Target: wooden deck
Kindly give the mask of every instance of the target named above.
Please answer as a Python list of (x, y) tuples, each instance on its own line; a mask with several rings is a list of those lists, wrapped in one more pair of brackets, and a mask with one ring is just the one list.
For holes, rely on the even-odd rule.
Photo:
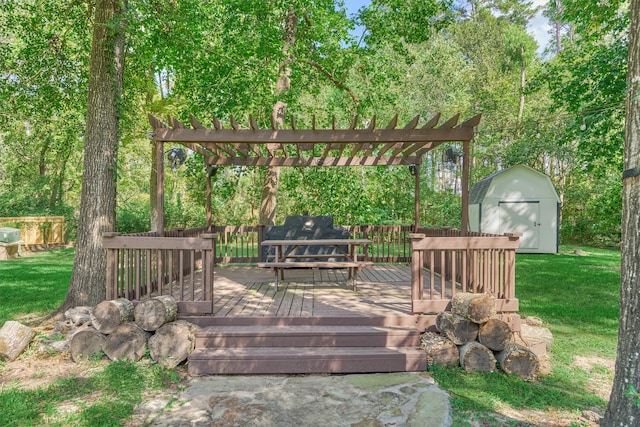
[(288, 269), (276, 293), (274, 285), (274, 274), (268, 269), (239, 265), (217, 266), (215, 272), (214, 303), (213, 315), (205, 316), (184, 316), (201, 326), (220, 325), (307, 325), (340, 324), (390, 326), (410, 326), (425, 329), (433, 324), (431, 316), (416, 316), (411, 313), (411, 274), (409, 266), (386, 264), (365, 268), (359, 273), (357, 291), (352, 290), (347, 269)]
[(178, 303), (180, 317), (199, 326), (194, 350), (187, 363), (192, 375), (235, 374), (385, 372), (422, 370), (426, 368), (426, 354), (420, 347), (420, 334), (426, 330), (433, 330), (437, 314), (450, 309), (451, 299), (457, 292), (486, 292), (495, 295), (498, 312), (510, 323), (513, 318), (512, 330), (519, 330), (515, 284), (514, 264), (517, 238), (510, 236), (460, 235), (441, 235), (434, 232), (431, 237), (418, 233), (409, 235), (411, 251), (410, 265), (394, 260), (367, 260), (380, 262), (359, 271), (356, 290), (348, 278), (348, 269), (287, 268), (276, 293), (274, 271), (257, 267), (255, 261), (245, 260), (234, 264), (216, 265), (216, 234), (180, 231), (175, 237), (154, 235), (122, 236), (115, 233), (104, 233), (103, 245), (107, 251), (107, 298), (123, 297), (136, 302), (157, 295), (159, 282), (162, 295), (173, 295)]

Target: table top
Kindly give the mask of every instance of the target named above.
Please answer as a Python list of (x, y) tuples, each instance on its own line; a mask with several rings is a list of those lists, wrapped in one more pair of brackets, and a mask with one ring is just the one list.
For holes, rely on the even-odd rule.
[(313, 239), (307, 240), (285, 239), (280, 240), (265, 240), (259, 243), (264, 246), (269, 245), (277, 246), (278, 245), (302, 245), (306, 246), (323, 245), (360, 245), (369, 244), (373, 242), (368, 239)]

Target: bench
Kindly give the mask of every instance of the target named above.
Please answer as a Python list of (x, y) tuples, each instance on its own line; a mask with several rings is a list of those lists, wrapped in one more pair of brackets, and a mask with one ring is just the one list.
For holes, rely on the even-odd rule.
[(356, 281), (357, 275), (361, 268), (369, 266), (373, 266), (373, 262), (369, 261), (313, 261), (277, 262), (274, 261), (270, 262), (260, 262), (256, 265), (261, 268), (271, 268), (275, 275), (275, 288), (277, 293), (279, 278), (284, 279), (284, 269), (301, 268), (321, 268), (334, 269), (349, 268), (349, 279), (351, 279), (353, 283), (353, 290), (357, 291), (357, 285)]

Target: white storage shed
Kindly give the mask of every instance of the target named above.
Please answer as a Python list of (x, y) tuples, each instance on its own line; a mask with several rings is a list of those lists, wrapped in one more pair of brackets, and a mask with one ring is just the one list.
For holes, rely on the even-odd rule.
[(525, 165), (517, 165), (510, 168), (499, 171), (477, 182), (470, 191), (469, 210), (469, 229), (473, 231), (496, 234), (513, 233), (522, 233), (520, 240), (520, 247), (516, 252), (525, 253), (556, 253), (558, 249), (560, 200), (549, 177)]

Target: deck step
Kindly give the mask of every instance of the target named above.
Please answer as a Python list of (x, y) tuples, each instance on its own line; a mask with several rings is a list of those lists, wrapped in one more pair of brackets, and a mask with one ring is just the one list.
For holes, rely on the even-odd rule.
[(426, 370), (426, 353), (418, 348), (348, 347), (271, 347), (257, 348), (248, 348), (197, 349), (189, 356), (188, 371), (192, 375), (241, 374), (294, 374), (339, 373), (396, 372), (413, 372)]
[(203, 316), (191, 316), (181, 315), (180, 318), (195, 324), (203, 328), (210, 326), (267, 326), (271, 327), (282, 326), (370, 326), (412, 328), (424, 330), (434, 327), (436, 314), (429, 314), (414, 316), (403, 314), (382, 316), (361, 314), (357, 315), (350, 315), (344, 312), (337, 312), (332, 316), (318, 316), (302, 317), (290, 316), (282, 317), (278, 316), (266, 317), (225, 317)]
[(420, 333), (414, 328), (398, 328), (367, 326), (277, 326), (273, 327), (261, 326), (212, 326), (203, 328), (196, 333), (196, 348), (235, 348), (258, 347), (418, 347), (420, 343)]

